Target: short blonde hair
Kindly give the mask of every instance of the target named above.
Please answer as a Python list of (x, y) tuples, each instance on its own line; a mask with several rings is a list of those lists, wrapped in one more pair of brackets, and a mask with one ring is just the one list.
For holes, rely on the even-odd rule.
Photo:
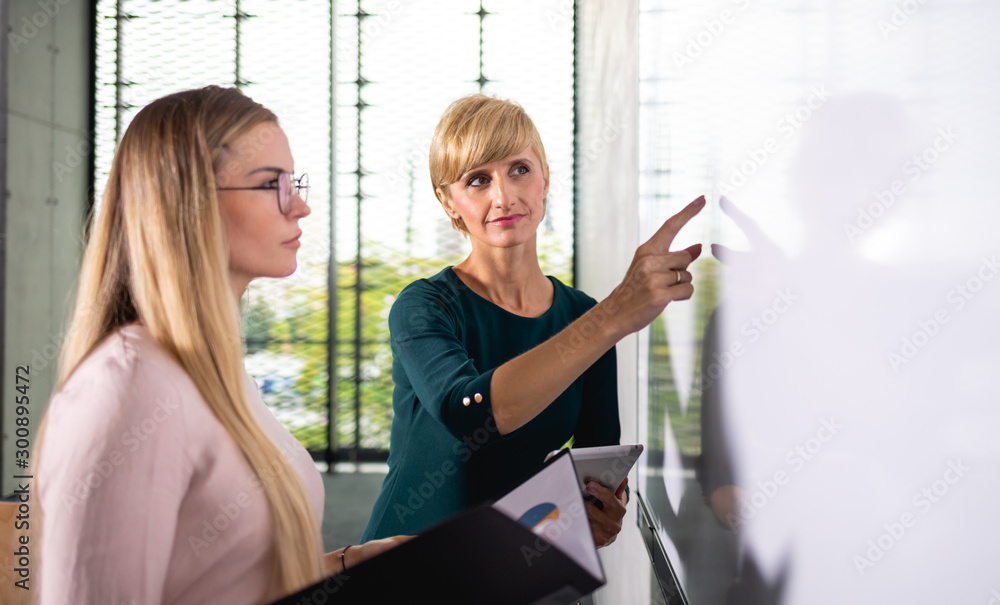
[[(445, 110), (434, 132), (429, 151), (429, 163), (430, 175), (436, 197), (443, 203), (448, 195), (448, 186), (458, 180), (461, 175), (478, 166), (511, 156), (528, 147), (538, 155), (546, 183), (549, 179), (549, 170), (541, 138), (533, 122), (521, 106), (514, 102), (477, 93), (456, 100)], [(461, 218), (451, 218), (453, 227), (464, 234), (468, 232)]]

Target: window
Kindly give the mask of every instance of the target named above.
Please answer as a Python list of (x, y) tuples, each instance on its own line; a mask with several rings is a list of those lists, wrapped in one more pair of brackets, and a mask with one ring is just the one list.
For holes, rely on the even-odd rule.
[(546, 218), (538, 239), (544, 271), (572, 284), (574, 104), (573, 3), (554, 1), (319, 2), (176, 0), (99, 1), (97, 23), (95, 187), (99, 201), (117, 140), (140, 107), (164, 94), (209, 84), (236, 85), (278, 114), (295, 154), (297, 171), (310, 173), (312, 214), (304, 220), (298, 272), (286, 280), (255, 280), (245, 301), (248, 370), (257, 380), (266, 403), (310, 450), (331, 459), (385, 459), (391, 424), (391, 363), (386, 318), (394, 297), (409, 281), (431, 275), (464, 257), (469, 243), (453, 230), (434, 197), (427, 174), (427, 151), (431, 133), (443, 109), (457, 97), (480, 90), (520, 102), (534, 119), (545, 143), (552, 176)]

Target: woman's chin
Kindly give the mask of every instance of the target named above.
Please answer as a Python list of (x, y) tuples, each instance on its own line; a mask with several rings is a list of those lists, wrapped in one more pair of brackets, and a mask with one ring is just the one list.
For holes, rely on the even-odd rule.
[(274, 267), (266, 273), (262, 274), (261, 277), (278, 279), (291, 276), (297, 269), (297, 261), (293, 261), (290, 263), (285, 263), (279, 266)]
[(497, 248), (515, 248), (536, 241), (536, 232), (527, 233), (511, 230), (504, 232), (491, 234), (487, 237), (481, 238), (476, 238), (479, 244)]

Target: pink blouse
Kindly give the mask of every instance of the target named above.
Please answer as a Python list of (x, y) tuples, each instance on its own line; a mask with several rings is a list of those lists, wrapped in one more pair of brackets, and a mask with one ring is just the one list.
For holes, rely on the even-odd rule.
[[(260, 482), (269, 479), (267, 472), (258, 480), (185, 371), (155, 343), (145, 328), (135, 323), (112, 334), (88, 356), (50, 403), (36, 478), (43, 512), (39, 604), (93, 603), (141, 605), (195, 603), (257, 604), (278, 597), (268, 590), (273, 561), (272, 532), (268, 506)], [(244, 370), (244, 386), (250, 405), (263, 427), (300, 476), (312, 506), (318, 528), (321, 522), (325, 498), (322, 481), (309, 454), (267, 409), (252, 378)]]

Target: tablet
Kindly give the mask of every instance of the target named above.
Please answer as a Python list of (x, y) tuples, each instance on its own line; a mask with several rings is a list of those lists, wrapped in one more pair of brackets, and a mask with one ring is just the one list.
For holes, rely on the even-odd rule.
[[(643, 450), (643, 446), (639, 444), (594, 447), (572, 448), (570, 451), (581, 487), (585, 492), (587, 480), (594, 480), (612, 490), (616, 490), (625, 478)], [(560, 452), (556, 449), (548, 454), (546, 461)]]

